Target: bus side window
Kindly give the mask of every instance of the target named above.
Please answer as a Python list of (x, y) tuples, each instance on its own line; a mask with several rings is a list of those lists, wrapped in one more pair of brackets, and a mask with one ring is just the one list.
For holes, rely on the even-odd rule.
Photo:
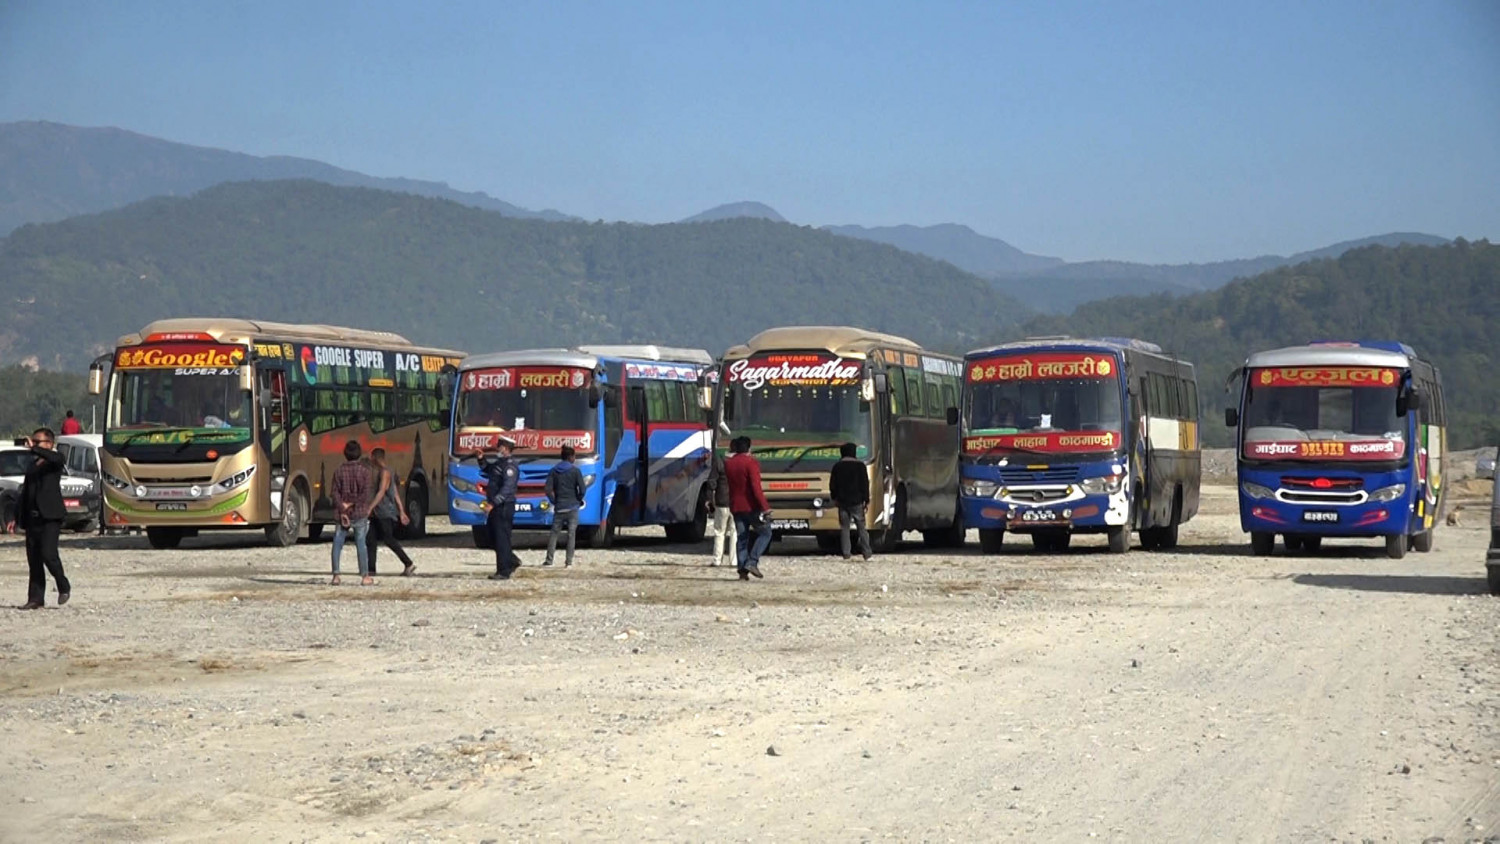
[(924, 377), (926, 397), (926, 415), (930, 418), (940, 418), (944, 415), (940, 380), (938, 375), (928, 374)]
[(1187, 418), (1191, 421), (1198, 421), (1201, 415), (1201, 409), (1199, 403), (1196, 382), (1192, 380), (1184, 381), (1186, 387), (1187, 395)]
[(942, 386), (942, 414), (946, 416), (947, 408), (950, 407), (958, 408), (958, 392), (956, 380), (950, 377), (944, 379)]
[(888, 387), (891, 399), (891, 413), (896, 416), (904, 416), (908, 411), (908, 404), (903, 371), (898, 367), (888, 366), (886, 370)]
[(915, 417), (924, 415), (924, 395), (922, 378), (918, 371), (904, 368), (903, 372), (908, 400), (907, 415)]
[(667, 421), (670, 417), (668, 411), (668, 406), (666, 394), (666, 385), (659, 381), (643, 381), (645, 395), (647, 418), (649, 422), (653, 423)]

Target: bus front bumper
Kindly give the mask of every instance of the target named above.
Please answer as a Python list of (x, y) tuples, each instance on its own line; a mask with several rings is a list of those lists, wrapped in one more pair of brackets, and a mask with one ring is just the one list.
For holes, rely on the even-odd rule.
[(1070, 492), (1055, 491), (1056, 497), (1041, 501), (1022, 501), (1017, 496), (1029, 494), (1030, 490), (1012, 490), (1013, 495), (1002, 498), (991, 496), (962, 496), (962, 504), (966, 527), (984, 530), (1003, 530), (1020, 534), (1040, 530), (1067, 530), (1080, 533), (1103, 532), (1111, 528), (1129, 524), (1129, 504), (1124, 493), (1085, 494), (1075, 487)]

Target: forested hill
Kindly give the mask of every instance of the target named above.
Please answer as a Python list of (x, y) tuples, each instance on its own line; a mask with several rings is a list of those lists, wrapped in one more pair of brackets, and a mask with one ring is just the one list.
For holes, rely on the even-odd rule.
[(0, 312), (0, 365), (34, 358), (41, 367), (79, 369), (123, 334), (164, 316), (228, 315), (395, 330), (416, 341), (475, 351), (594, 342), (653, 342), (705, 347), (716, 353), (766, 327), (788, 324), (860, 324), (947, 349), (968, 349), (1028, 313), (986, 282), (940, 261), (804, 227), (753, 219), (656, 226), (521, 220), (444, 201), (397, 193), (296, 181), (218, 185), (190, 198), (153, 198), (116, 211), (19, 229), (0, 243), (0, 293), (9, 307)]
[(1223, 383), (1251, 352), (1324, 339), (1388, 339), (1406, 342), (1441, 368), (1454, 449), (1493, 445), (1500, 436), (1500, 266), (1500, 245), (1459, 240), (1447, 246), (1367, 247), (1344, 253), (1341, 257), (1302, 263), (1229, 284), (1220, 290), (1187, 296), (1126, 297), (1084, 304), (1066, 317), (1036, 317), (1006, 336), (1053, 334), (1131, 336), (1157, 343), (1195, 362), (1205, 411), (1204, 430), (1211, 444), (1227, 444), (1228, 434), (1222, 423)]

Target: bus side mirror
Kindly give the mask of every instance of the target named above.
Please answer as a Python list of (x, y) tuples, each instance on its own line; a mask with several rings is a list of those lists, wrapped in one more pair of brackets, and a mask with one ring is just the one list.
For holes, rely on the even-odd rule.
[(699, 409), (705, 411), (711, 411), (713, 408), (713, 391), (711, 386), (701, 386), (697, 392), (697, 401)]
[(1236, 427), (1239, 422), (1239, 415), (1236, 408), (1226, 408), (1224, 413), (1225, 423), (1227, 427)]
[(617, 408), (620, 404), (619, 391), (611, 387), (605, 386), (602, 396), (603, 402), (606, 408)]
[(243, 392), (249, 393), (254, 391), (255, 387), (255, 371), (253, 367), (249, 365), (242, 365), (238, 372), (238, 377), (239, 389)]
[(1421, 395), (1415, 388), (1409, 388), (1407, 391), (1398, 396), (1396, 406), (1396, 413), (1398, 417), (1405, 417), (1411, 411), (1420, 409), (1422, 404)]
[(946, 410), (946, 421), (949, 426), (954, 426), (958, 424), (959, 420), (959, 412), (957, 407), (948, 407)]
[(102, 364), (97, 361), (90, 366), (87, 388), (88, 394), (94, 396), (102, 395), (104, 389), (105, 377), (104, 369)]
[(259, 402), (262, 408), (270, 409), (274, 403), (275, 398), (273, 390), (269, 387), (265, 387), (260, 390), (259, 395)]

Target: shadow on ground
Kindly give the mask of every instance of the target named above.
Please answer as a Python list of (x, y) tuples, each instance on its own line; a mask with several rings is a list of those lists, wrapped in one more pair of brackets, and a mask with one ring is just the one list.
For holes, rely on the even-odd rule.
[(1291, 579), (1299, 585), (1356, 591), (1426, 595), (1469, 595), (1484, 594), (1488, 591), (1486, 577), (1469, 577), (1426, 575), (1308, 574), (1302, 574)]

